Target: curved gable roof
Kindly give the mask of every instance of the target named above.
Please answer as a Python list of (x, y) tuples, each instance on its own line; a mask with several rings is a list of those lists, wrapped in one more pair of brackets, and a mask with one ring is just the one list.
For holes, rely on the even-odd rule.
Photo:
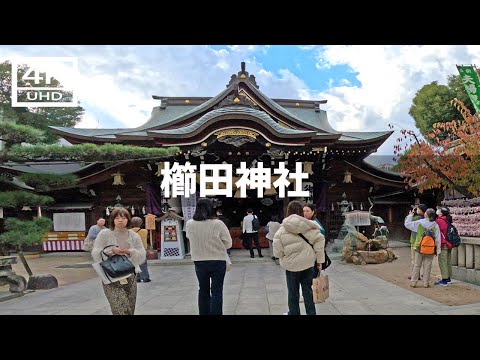
[(328, 120), (327, 113), (325, 110), (320, 110), (320, 112), (316, 112), (314, 108), (290, 108), (285, 108), (285, 109), (303, 122), (321, 131), (335, 134), (340, 132), (332, 128)]
[(229, 115), (252, 117), (256, 118), (260, 120), (277, 134), (295, 136), (295, 135), (304, 136), (315, 135), (316, 131), (289, 129), (281, 126), (271, 118), (268, 114), (263, 111), (257, 110), (252, 108), (236, 106), (230, 106), (228, 107), (220, 108), (207, 113), (188, 126), (174, 129), (164, 130), (152, 130), (147, 132), (150, 134), (168, 136), (175, 136), (191, 134), (196, 132), (201, 128), (205, 128), (208, 123), (214, 122), (214, 119), (220, 116)]
[[(315, 108), (316, 102), (303, 101), (299, 107), (292, 107), (296, 100), (278, 100), (282, 105), (271, 99), (259, 90), (253, 75), (249, 77), (242, 63), (242, 71), (236, 76), (234, 75), (225, 89), (212, 98), (195, 98), (194, 105), (184, 103), (187, 98), (175, 98), (172, 104), (163, 107), (159, 106), (154, 108), (149, 119), (142, 125), (135, 128), (111, 129), (82, 129), (59, 127), (51, 127), (54, 132), (70, 141), (79, 142), (91, 141), (99, 143), (104, 142), (137, 141), (149, 141), (149, 137), (170, 137), (188, 134), (206, 126), (213, 119), (221, 115), (225, 111), (231, 114), (237, 114), (254, 117), (267, 126), (278, 136), (294, 137), (309, 136), (315, 138), (329, 138), (336, 140), (335, 144), (351, 146), (362, 145), (374, 146), (382, 143), (390, 136), (391, 132), (344, 132), (336, 131), (329, 123), (326, 111)], [(257, 110), (238, 106), (213, 109), (233, 93), (237, 95), (242, 91), (246, 92), (263, 109)], [(293, 130), (279, 125), (277, 121), (285, 122), (287, 127), (292, 126)], [(158, 100), (162, 97), (153, 96)]]

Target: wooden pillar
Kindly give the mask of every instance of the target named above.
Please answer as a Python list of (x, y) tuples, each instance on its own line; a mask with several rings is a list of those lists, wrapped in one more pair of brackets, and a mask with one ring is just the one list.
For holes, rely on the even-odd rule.
[(388, 221), (390, 225), (393, 221), (393, 210), (391, 206), (388, 209)]

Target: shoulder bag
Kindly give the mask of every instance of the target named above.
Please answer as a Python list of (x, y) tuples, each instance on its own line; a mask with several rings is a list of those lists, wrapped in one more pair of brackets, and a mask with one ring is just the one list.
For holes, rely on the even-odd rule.
[(101, 254), (105, 255), (108, 258), (99, 263), (107, 276), (113, 278), (117, 278), (135, 273), (135, 268), (134, 266), (125, 255), (115, 255), (108, 257), (108, 255), (104, 253), (104, 250), (109, 247), (115, 246), (117, 245), (108, 245), (102, 250)]
[[(325, 261), (326, 262), (322, 263), (321, 269), (324, 270), (328, 268), (330, 266), (331, 262), (331, 261), (327, 254), (325, 250), (324, 251)], [(317, 277), (319, 272), (318, 268), (317, 267), (318, 264), (316, 260), (315, 261), (314, 266), (315, 276), (313, 277)], [(312, 248), (313, 250), (313, 245), (308, 242), (308, 241), (304, 235), (300, 233), (301, 234), (297, 234), (304, 239)]]

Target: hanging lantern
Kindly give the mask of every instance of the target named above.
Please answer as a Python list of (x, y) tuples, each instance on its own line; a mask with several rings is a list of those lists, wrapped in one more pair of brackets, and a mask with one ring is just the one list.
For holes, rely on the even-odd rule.
[(40, 218), (42, 217), (41, 208), (42, 207), (38, 206), (37, 211), (37, 217)]
[(344, 174), (344, 178), (343, 183), (352, 183), (352, 181), (351, 177), (352, 173), (347, 170), (346, 170)]
[(364, 211), (362, 210), (364, 210), (363, 207), (363, 203), (360, 203), (360, 210)]
[(134, 215), (135, 214), (135, 210), (133, 204), (131, 207), (131, 215)]
[(313, 162), (303, 162), (303, 172), (305, 173), (309, 173), (307, 174), (313, 175), (313, 171), (312, 168)]
[(110, 175), (114, 177), (114, 180), (112, 184), (113, 185), (125, 185), (125, 183), (123, 179), (124, 174), (123, 174), (118, 171), (117, 172)]
[(162, 170), (165, 168), (165, 162), (158, 162), (154, 164), (158, 165), (157, 166), (157, 172), (154, 174), (158, 177), (162, 176), (161, 171)]
[(146, 210), (144, 205), (142, 208), (142, 212), (144, 216), (146, 214)]

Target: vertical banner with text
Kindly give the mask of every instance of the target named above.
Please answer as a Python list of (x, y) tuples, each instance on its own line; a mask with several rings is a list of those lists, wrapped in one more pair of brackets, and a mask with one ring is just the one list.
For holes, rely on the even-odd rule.
[(197, 193), (195, 193), (186, 198), (183, 194), (181, 197), (181, 201), (183, 217), (183, 221), (184, 231), (186, 226), (187, 221), (191, 219), (192, 218), (196, 208), (197, 197)]
[(480, 81), (478, 75), (474, 66), (470, 65), (456, 65), (459, 72), (467, 93), (477, 113), (480, 113)]

